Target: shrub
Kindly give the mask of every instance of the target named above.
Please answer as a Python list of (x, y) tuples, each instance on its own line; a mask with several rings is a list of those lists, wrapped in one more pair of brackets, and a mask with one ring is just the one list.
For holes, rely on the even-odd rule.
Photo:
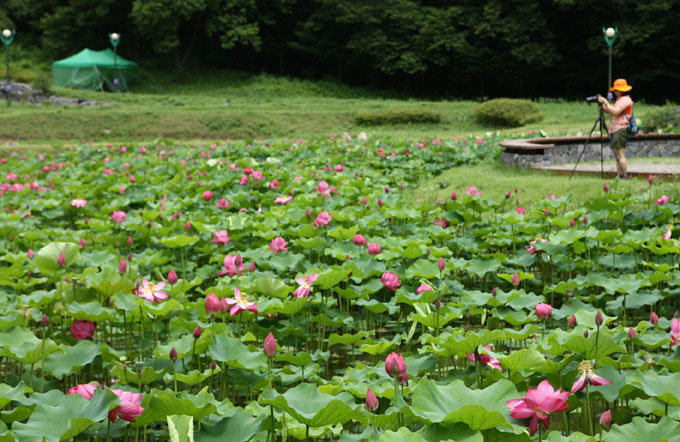
[(368, 112), (357, 114), (354, 119), (354, 122), (359, 125), (378, 125), (401, 124), (407, 124), (411, 123), (416, 124), (424, 123), (437, 124), (441, 122), (441, 115), (437, 113), (426, 110), (400, 110), (398, 111)]
[(543, 119), (543, 115), (540, 110), (537, 104), (529, 100), (521, 99), (500, 98), (488, 101), (481, 104), (475, 109), (475, 119), (482, 124), (487, 125), (506, 127), (518, 127), (527, 124), (537, 122)]
[(668, 104), (664, 106), (645, 113), (643, 118), (641, 118), (645, 131), (662, 132), (680, 132), (680, 107), (674, 105)]

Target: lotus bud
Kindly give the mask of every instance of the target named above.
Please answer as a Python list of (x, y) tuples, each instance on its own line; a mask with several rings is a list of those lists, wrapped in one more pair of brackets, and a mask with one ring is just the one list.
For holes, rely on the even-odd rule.
[(120, 262), (119, 263), (119, 271), (121, 274), (125, 274), (127, 271), (127, 263), (125, 259), (126, 258), (121, 258)]
[(217, 365), (215, 361), (211, 361), (210, 366), (211, 370), (213, 370), (214, 371), (217, 367)]
[(552, 306), (546, 303), (537, 303), (535, 307), (535, 312), (537, 316), (541, 319), (546, 319), (550, 318), (552, 311)]
[(249, 267), (249, 271), (252, 272), (256, 270), (256, 266), (255, 262), (252, 262)]
[(441, 304), (439, 300), (436, 300), (434, 304), (435, 308), (439, 309), (441, 308)]
[(571, 218), (569, 224), (570, 227), (574, 227), (575, 226), (575, 222), (574, 218)]
[(189, 231), (191, 229), (191, 225), (190, 221), (187, 221), (184, 226), (184, 230), (187, 231)]
[(383, 201), (380, 199), (378, 199), (377, 203), (379, 207), (382, 207), (383, 205)]
[(628, 338), (632, 340), (636, 338), (636, 332), (631, 326), (628, 331)]
[(652, 311), (650, 315), (650, 320), (651, 324), (655, 325), (658, 324), (659, 320), (659, 319), (658, 315), (654, 312)]
[(584, 337), (587, 338), (588, 338), (589, 334), (588, 330), (586, 329), (583, 334)]
[(151, 228), (152, 227), (152, 223), (151, 221), (147, 221), (147, 225), (146, 223), (147, 228)]
[(131, 253), (128, 253), (127, 257), (127, 261), (130, 262), (132, 261), (132, 257)]
[(169, 357), (172, 361), (176, 361), (178, 357), (178, 353), (174, 346), (170, 349)]
[(573, 328), (574, 327), (577, 325), (577, 321), (574, 315), (572, 314), (568, 319), (568, 325)]
[(368, 246), (368, 253), (372, 255), (377, 255), (381, 253), (381, 249), (379, 244), (375, 243), (369, 243)]
[(66, 260), (65, 256), (63, 252), (60, 252), (60, 253), (57, 260), (57, 265), (61, 267), (62, 267), (66, 264)]
[(202, 334), (202, 330), (200, 326), (198, 326), (194, 329), (193, 333), (193, 337), (194, 339), (198, 339), (200, 338)]
[(506, 191), (505, 198), (506, 200), (511, 198), (511, 193), (509, 190), (507, 193)]
[(79, 245), (84, 248), (85, 246), (86, 248), (86, 242), (85, 240), (81, 238), (79, 241)]
[(45, 314), (44, 313), (41, 319), (41, 325), (46, 326), (49, 322), (49, 317)]
[(455, 191), (453, 192), (452, 192), (451, 196), (451, 200), (456, 201), (457, 199), (457, 195)]
[(174, 285), (178, 280), (178, 276), (174, 269), (172, 269), (168, 274), (167, 278), (167, 282)]
[(514, 286), (518, 286), (520, 282), (520, 277), (519, 279), (518, 273), (515, 272), (512, 277), (512, 283)]
[(444, 259), (442, 258), (441, 257), (438, 261), (437, 265), (439, 270), (442, 271), (444, 271), (446, 267), (446, 263)]
[(127, 241), (126, 239), (127, 245), (131, 245), (133, 244), (133, 240), (130, 235), (129, 237), (128, 235)]
[(263, 349), (264, 352), (267, 357), (272, 357), (276, 354), (277, 348), (277, 343), (272, 333), (270, 332), (264, 340)]
[(310, 210), (306, 210), (305, 215), (308, 219), (311, 218), (311, 214)]
[(29, 248), (28, 252), (27, 253), (28, 256), (31, 260), (34, 256), (34, 253), (32, 249)]
[(588, 217), (586, 216), (584, 216), (582, 221), (584, 225), (585, 224), (588, 224)]
[(406, 365), (403, 358), (401, 354), (394, 352), (387, 356), (385, 363), (385, 369), (388, 375), (392, 377), (401, 377), (406, 371)]
[(548, 208), (547, 207), (544, 211), (544, 215), (546, 216), (550, 215), (548, 214), (550, 213)]
[(654, 182), (654, 177), (651, 173), (648, 177), (648, 182), (651, 186)]
[(603, 325), (603, 317), (600, 311), (598, 311), (595, 317), (595, 322), (598, 327)]
[(514, 187), (514, 193), (517, 194), (518, 192), (518, 188), (516, 187)]
[(379, 404), (379, 402), (373, 391), (369, 388), (367, 391), (365, 403), (366, 407), (369, 411), (374, 411), (378, 408)]
[(491, 292), (492, 296), (495, 297), (497, 296), (497, 289), (494, 287)]
[(608, 183), (605, 182), (603, 186), (603, 191), (606, 193), (608, 193), (610, 189)]
[(612, 418), (611, 415), (611, 410), (606, 410), (601, 416), (599, 421), (602, 426), (605, 427), (609, 427), (611, 423)]

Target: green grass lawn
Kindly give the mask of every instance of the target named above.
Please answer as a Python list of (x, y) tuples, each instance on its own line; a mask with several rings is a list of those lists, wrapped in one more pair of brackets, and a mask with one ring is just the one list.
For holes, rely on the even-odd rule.
[[(473, 111), (477, 103), (473, 101), (429, 101), (400, 97), (394, 92), (351, 87), (330, 81), (309, 81), (263, 74), (254, 76), (232, 71), (198, 72), (187, 75), (191, 81), (176, 82), (167, 74), (156, 72), (148, 74), (154, 81), (141, 84), (130, 93), (118, 94), (103, 92), (91, 92), (57, 88), (54, 92), (59, 95), (113, 103), (112, 107), (92, 107), (15, 104), (0, 114), (0, 143), (48, 144), (85, 139), (99, 141), (152, 140), (159, 137), (183, 140), (197, 139), (210, 140), (262, 137), (294, 137), (303, 138), (338, 135), (346, 131), (353, 135), (365, 130), (369, 136), (420, 139), (480, 136), (498, 129), (481, 125), (474, 120)], [(574, 134), (588, 132), (596, 115), (597, 108), (584, 102), (568, 102), (556, 100), (538, 100), (545, 117), (542, 122), (500, 132), (505, 136), (521, 136), (529, 130), (542, 131), (548, 134)], [(438, 113), (443, 117), (440, 124), (410, 124), (375, 126), (361, 126), (353, 122), (354, 116), (360, 112), (414, 110), (424, 110)], [(644, 113), (644, 104), (640, 104), (635, 112)]]

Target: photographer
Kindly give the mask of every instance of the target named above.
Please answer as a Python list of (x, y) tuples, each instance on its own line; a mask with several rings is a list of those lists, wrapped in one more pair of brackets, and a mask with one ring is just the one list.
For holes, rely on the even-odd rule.
[(627, 165), (625, 154), (625, 149), (628, 138), (627, 128), (632, 112), (632, 107), (633, 103), (630, 97), (630, 91), (632, 87), (628, 85), (625, 79), (617, 79), (614, 84), (610, 89), (615, 95), (616, 99), (614, 104), (610, 104), (605, 97), (599, 96), (598, 101), (602, 106), (603, 111), (611, 114), (609, 129), (610, 144), (617, 158), (617, 165), (618, 177), (621, 179), (626, 179)]

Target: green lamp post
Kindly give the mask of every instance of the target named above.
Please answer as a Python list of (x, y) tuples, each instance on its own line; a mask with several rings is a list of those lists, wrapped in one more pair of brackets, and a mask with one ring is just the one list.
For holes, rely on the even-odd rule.
[(8, 29), (4, 29), (0, 34), (0, 38), (6, 47), (6, 82), (7, 80), (6, 89), (7, 104), (8, 108), (11, 104), (10, 95), (11, 90), (10, 77), (10, 46), (15, 38), (16, 31)]
[(618, 27), (614, 28), (610, 27), (606, 29), (603, 27), (602, 31), (603, 31), (605, 41), (608, 46), (608, 81), (607, 88), (608, 92), (607, 97), (609, 99), (613, 99), (613, 95), (609, 89), (612, 84), (612, 47), (616, 39), (618, 32)]
[(113, 47), (114, 51), (114, 77), (113, 81), (114, 87), (114, 91), (117, 92), (119, 91), (119, 83), (117, 69), (117, 47), (120, 41), (120, 34), (115, 32), (113, 33), (109, 33), (109, 38), (110, 42)]

